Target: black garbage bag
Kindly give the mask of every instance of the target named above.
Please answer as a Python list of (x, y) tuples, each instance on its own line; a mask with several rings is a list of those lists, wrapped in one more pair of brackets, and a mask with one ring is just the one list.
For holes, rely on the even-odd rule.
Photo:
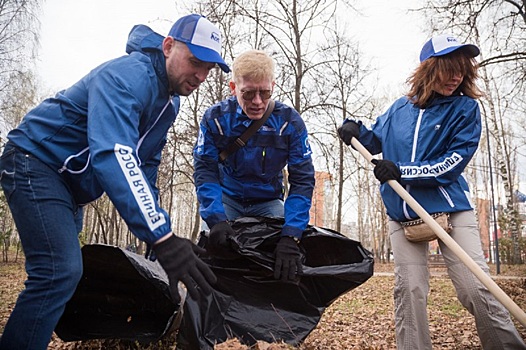
[[(74, 341), (96, 339), (124, 339), (145, 344), (158, 340), (178, 328), (182, 316), (179, 305), (172, 302), (168, 287), (168, 279), (160, 265), (132, 252), (108, 245), (96, 244), (82, 246), (82, 253), (84, 270), (83, 275), (72, 298), (67, 304), (65, 310), (56, 327), (55, 332), (64, 341)], [(180, 289), (183, 302), (186, 295), (185, 291)]]
[[(178, 329), (177, 347), (183, 349), (212, 349), (214, 345), (235, 337), (249, 346), (260, 340), (269, 342), (284, 341), (292, 345), (300, 344), (317, 325), (324, 310), (339, 296), (357, 287), (373, 275), (373, 256), (359, 243), (331, 230), (310, 226), (304, 232), (300, 245), (304, 255), (302, 277), (297, 283), (284, 283), (273, 278), (274, 257), (273, 253), (281, 232), (283, 219), (261, 218), (240, 218), (232, 224), (237, 236), (231, 238), (234, 259), (225, 260), (209, 257), (201, 257), (213, 270), (218, 280), (211, 295), (195, 300), (186, 297), (186, 291), (180, 288), (182, 299), (181, 305), (177, 305), (171, 300), (167, 277), (159, 264), (129, 251), (108, 245), (85, 245), (82, 249), (84, 268), (83, 276), (72, 298), (68, 303), (55, 331), (63, 341), (72, 341), (98, 339), (124, 339), (145, 344), (156, 341)], [(206, 236), (202, 235), (199, 245), (206, 246)]]
[[(225, 341), (230, 338), (235, 338), (247, 345), (253, 345), (259, 340), (270, 342), (283, 341), (294, 346), (300, 344), (317, 325), (325, 309), (339, 296), (359, 286), (373, 275), (373, 258), (371, 253), (362, 247), (360, 243), (331, 230), (310, 226), (304, 231), (300, 246), (304, 254), (303, 273), (298, 283), (285, 283), (273, 277), (274, 258), (273, 251), (280, 237), (283, 219), (244, 217), (236, 220), (232, 226), (237, 235), (231, 239), (232, 248), (237, 253), (237, 257), (229, 259), (203, 257), (204, 261), (212, 268), (218, 279), (211, 296), (202, 296), (198, 301), (188, 298), (184, 306), (183, 319), (177, 339), (178, 348), (187, 349), (212, 349), (214, 345)], [(202, 233), (199, 245), (206, 247), (207, 237)]]

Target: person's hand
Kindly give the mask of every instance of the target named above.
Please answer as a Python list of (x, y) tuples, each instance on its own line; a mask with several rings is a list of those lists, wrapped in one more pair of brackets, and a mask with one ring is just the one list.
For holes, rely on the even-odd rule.
[(396, 164), (389, 160), (382, 160), (374, 159), (370, 161), (375, 165), (373, 172), (375, 176), (382, 184), (389, 180), (393, 180), (400, 181), (401, 177), (401, 173)]
[(353, 137), (357, 139), (359, 138), (360, 132), (360, 128), (359, 124), (353, 121), (348, 121), (338, 128), (338, 133), (343, 142), (347, 145), (350, 145)]
[(176, 304), (180, 304), (180, 296), (178, 290), (178, 282), (181, 281), (185, 285), (188, 292), (193, 299), (197, 299), (199, 296), (198, 288), (205, 294), (210, 294), (212, 290), (210, 284), (214, 284), (217, 280), (210, 268), (196, 255), (205, 253), (205, 250), (193, 244), (190, 240), (171, 235), (168, 239), (154, 245), (153, 249), (156, 255), (157, 259), (168, 276), (170, 291), (172, 299)]
[(233, 251), (231, 248), (228, 238), (236, 234), (228, 222), (223, 221), (214, 225), (209, 232), (208, 241), (206, 245), (206, 249), (209, 254), (221, 258), (228, 258), (232, 257)]
[(280, 279), (285, 282), (288, 281), (293, 281), (296, 279), (297, 275), (302, 273), (301, 253), (298, 245), (292, 237), (284, 236), (279, 240), (274, 253), (275, 255), (274, 279)]

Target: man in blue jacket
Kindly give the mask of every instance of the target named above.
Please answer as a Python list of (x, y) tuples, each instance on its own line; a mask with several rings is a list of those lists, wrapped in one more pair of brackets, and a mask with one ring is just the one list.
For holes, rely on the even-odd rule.
[(0, 163), (1, 184), (13, 215), (26, 257), (27, 282), (25, 290), (20, 294), (0, 340), (0, 349), (45, 349), (67, 302), (73, 294), (82, 274), (82, 260), (78, 237), (82, 224), (82, 206), (107, 193), (132, 232), (140, 239), (150, 244), (168, 277), (173, 301), (179, 303), (178, 280), (185, 284), (191, 297), (198, 298), (198, 288), (208, 294), (216, 278), (207, 265), (198, 258), (199, 248), (186, 239), (173, 235), (168, 213), (159, 206), (156, 178), (162, 150), (166, 142), (166, 135), (179, 111), (180, 96), (188, 96), (205, 80), (210, 70), (217, 65), (225, 72), (230, 72), (221, 55), (221, 36), (218, 27), (202, 16), (194, 14), (179, 18), (165, 38), (143, 25), (135, 26), (130, 33), (126, 48), (128, 55), (108, 61), (97, 67), (71, 87), (46, 100), (27, 114), (20, 125), (10, 132)]
[[(307, 130), (304, 122), (296, 110), (278, 101), (269, 117), (253, 136), (248, 140), (246, 145), (228, 156), (224, 161), (220, 161), (219, 155), (246, 130), (251, 123), (262, 118), (268, 108), (275, 83), (274, 78), (274, 62), (265, 52), (251, 49), (237, 57), (233, 64), (233, 75), (230, 87), (233, 96), (209, 108), (202, 117), (198, 139), (194, 149), (194, 177), (201, 216), (210, 229), (207, 250), (216, 255), (226, 253), (228, 249), (228, 237), (234, 233), (228, 221), (241, 216), (255, 216), (284, 217), (285, 221), (275, 252), (276, 263), (273, 277), (286, 281), (294, 280), (301, 271), (301, 257), (298, 244), (309, 221), (309, 213), (315, 180)], [(284, 202), (283, 170), (287, 166), (290, 189)]]

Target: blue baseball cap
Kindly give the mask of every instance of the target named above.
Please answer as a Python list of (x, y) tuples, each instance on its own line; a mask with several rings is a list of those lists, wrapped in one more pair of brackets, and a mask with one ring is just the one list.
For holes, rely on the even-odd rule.
[(192, 14), (180, 18), (173, 25), (168, 35), (172, 37), (176, 40), (185, 43), (193, 55), (201, 61), (215, 63), (226, 73), (230, 72), (230, 69), (221, 56), (221, 34), (219, 28), (203, 16), (196, 14)]
[(461, 48), (467, 52), (471, 57), (475, 57), (479, 55), (480, 51), (478, 47), (474, 45), (470, 44), (461, 44), (455, 36), (451, 34), (442, 34), (432, 38), (425, 43), (421, 51), (420, 56), (420, 62), (424, 61), (431, 57), (442, 56)]

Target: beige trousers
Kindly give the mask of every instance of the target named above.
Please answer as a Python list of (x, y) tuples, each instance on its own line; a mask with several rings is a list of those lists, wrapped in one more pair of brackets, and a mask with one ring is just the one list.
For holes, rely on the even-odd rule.
[[(405, 350), (414, 349), (432, 349), (427, 313), (427, 299), (429, 291), (429, 274), (427, 266), (428, 252), (428, 243), (411, 243), (405, 237), (401, 226), (398, 222), (390, 220), (389, 224), (390, 236), (395, 265), (395, 278), (394, 299), (397, 348)], [(448, 274), (456, 290), (457, 296), (462, 305), (474, 316), (478, 333), (483, 349), (515, 349), (526, 349), (526, 346), (512, 323), (509, 313), (465, 265), (446, 245), (439, 241), (440, 248), (448, 270)], [(484, 258), (476, 218), (473, 211), (464, 211), (451, 214), (453, 229), (450, 235), (485, 272), (490, 271)]]

